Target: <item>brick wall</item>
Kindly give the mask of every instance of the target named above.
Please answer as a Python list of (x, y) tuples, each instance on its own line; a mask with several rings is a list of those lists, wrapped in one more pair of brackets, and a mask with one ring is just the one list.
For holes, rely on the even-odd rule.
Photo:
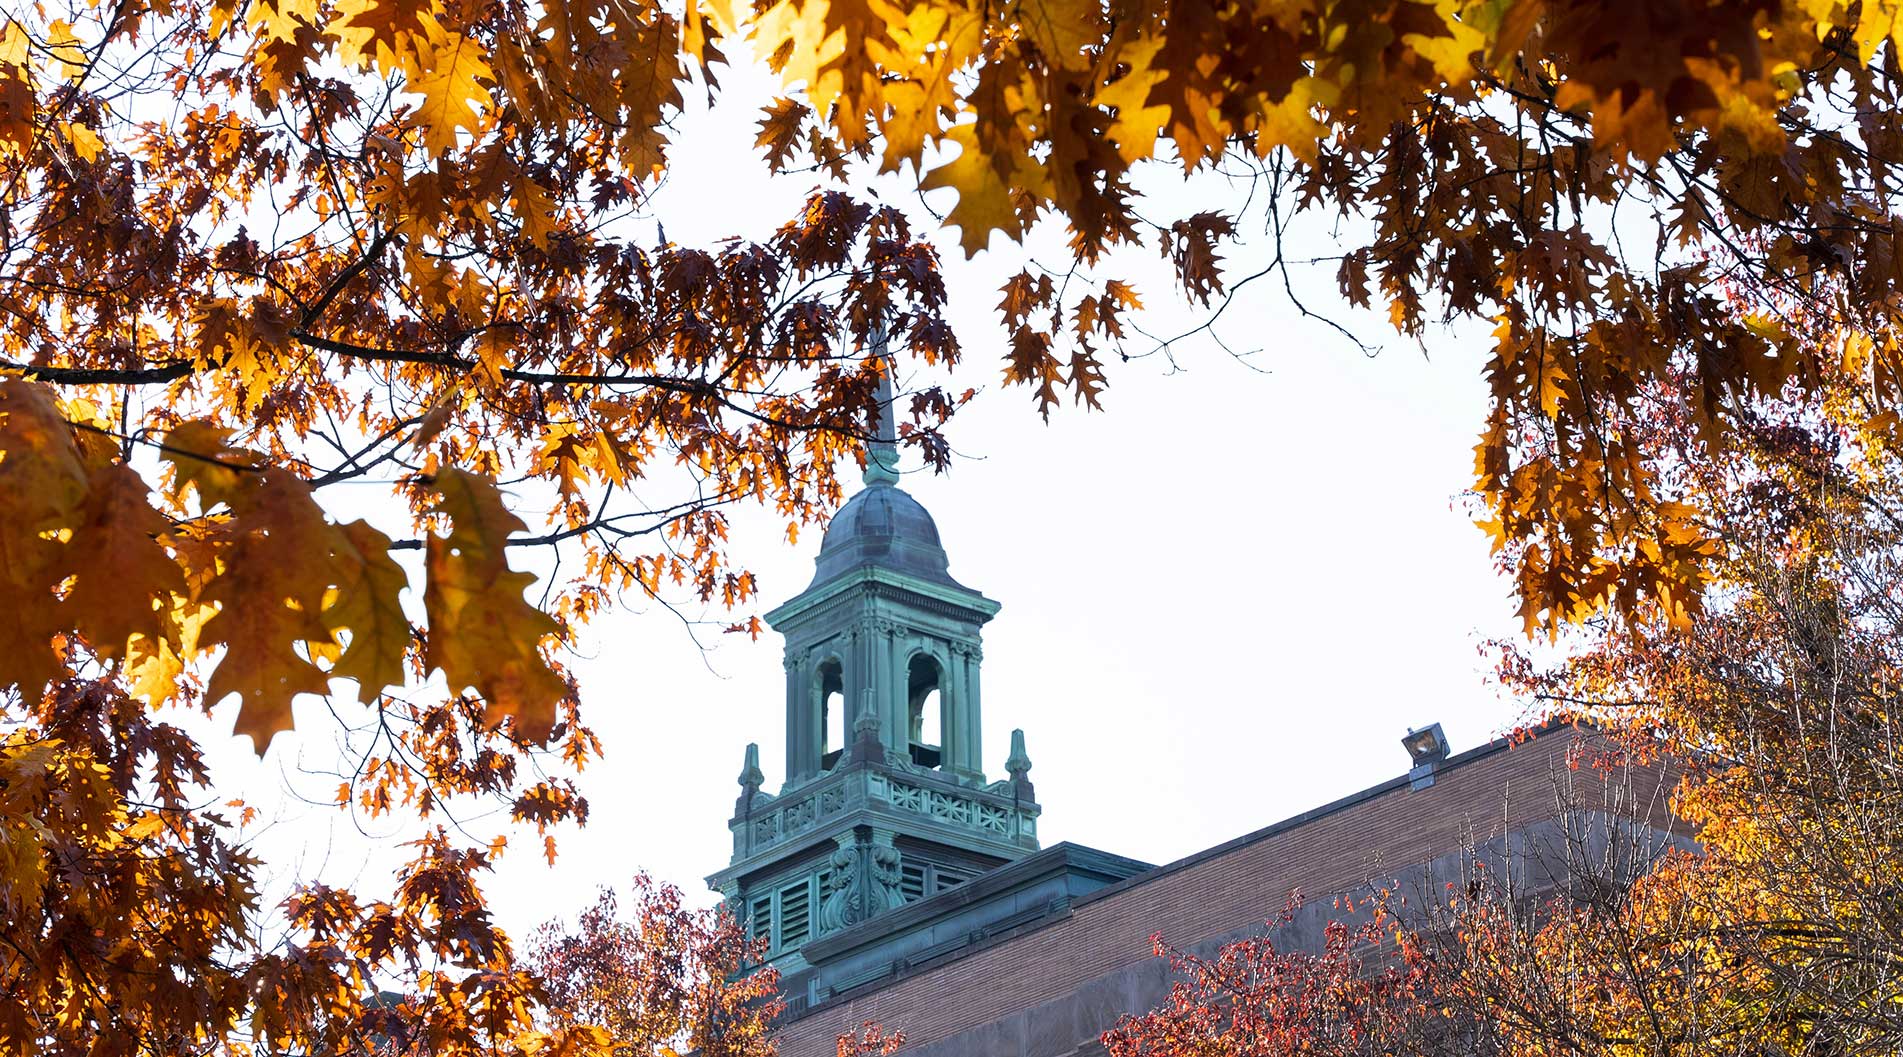
[(782, 1027), (780, 1052), (787, 1057), (832, 1057), (835, 1037), (869, 1019), (905, 1032), (912, 1046), (926, 1046), (1064, 996), (1115, 971), (1154, 960), (1149, 936), (1160, 932), (1172, 945), (1187, 946), (1263, 922), (1279, 913), (1291, 892), (1299, 889), (1310, 902), (1361, 887), (1366, 882), (1555, 815), (1562, 787), (1569, 783), (1582, 804), (1664, 821), (1657, 773), (1620, 781), (1566, 766), (1566, 751), (1586, 735), (1563, 727), (1516, 746), (1495, 744), (1446, 761), (1432, 786), (1414, 790), (1399, 779), (1123, 882), (1078, 902), (1069, 917), (871, 991), (829, 1003)]

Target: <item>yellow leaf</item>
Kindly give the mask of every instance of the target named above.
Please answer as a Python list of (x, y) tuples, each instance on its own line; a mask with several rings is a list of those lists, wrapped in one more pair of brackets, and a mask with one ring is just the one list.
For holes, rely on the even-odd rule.
[(1327, 127), (1316, 117), (1316, 107), (1333, 105), (1338, 99), (1338, 91), (1332, 83), (1306, 75), (1296, 81), (1284, 98), (1274, 103), (1265, 103), (1255, 120), (1256, 148), (1259, 155), (1265, 157), (1278, 146), (1287, 147), (1291, 153), (1309, 165), (1316, 164), (1320, 142), (1327, 134)]
[(368, 69), (373, 65), (385, 74), (396, 73), (412, 60), (430, 55), (446, 41), (446, 34), (436, 16), (442, 12), (441, 0), (335, 0), (329, 31), (339, 40), (338, 58), (356, 69)]
[(932, 170), (919, 184), (925, 190), (947, 187), (956, 189), (959, 196), (957, 204), (949, 213), (948, 222), (960, 228), (960, 244), (968, 258), (985, 248), (993, 231), (1002, 231), (1014, 238), (1022, 235), (1023, 225), (1014, 207), (1011, 186), (1001, 174), (996, 160), (983, 153), (977, 145), (975, 125), (963, 124), (953, 128), (945, 139), (960, 145), (961, 153), (957, 158)]
[(490, 92), (478, 79), (494, 80), (495, 76), (479, 43), (460, 34), (446, 34), (442, 43), (431, 50), (427, 60), (420, 59), (407, 87), (424, 98), (415, 115), (423, 128), (425, 150), (438, 155), (456, 147), (458, 131), (479, 132), (482, 126), (483, 114), (494, 102)]
[(881, 93), (888, 110), (881, 124), (885, 142), (881, 171), (897, 171), (907, 159), (917, 162), (926, 142), (939, 139), (946, 120), (956, 113), (960, 102), (955, 78), (982, 48), (984, 23), (978, 11), (960, 8), (954, 11), (936, 5), (918, 4), (906, 11), (903, 21), (888, 25), (888, 40), (870, 39), (865, 43), (869, 57), (895, 74)]
[(498, 386), (504, 381), (502, 371), (512, 365), (512, 354), (514, 350), (514, 327), (506, 325), (495, 325), (484, 330), (476, 339), (475, 346), (477, 356), (476, 377), (489, 386)]
[(78, 83), (85, 74), (88, 62), (84, 45), (73, 32), (71, 24), (63, 20), (53, 20), (48, 27), (46, 47), (60, 65), (61, 75), (70, 83)]
[(1539, 373), (1539, 396), (1541, 409), (1549, 419), (1557, 416), (1560, 405), (1568, 400), (1564, 384), (1570, 379), (1554, 355), (1548, 354), (1541, 361)]
[(1119, 155), (1125, 162), (1130, 163), (1152, 156), (1163, 126), (1169, 121), (1171, 111), (1167, 104), (1148, 105), (1153, 87), (1168, 76), (1168, 71), (1154, 69), (1151, 63), (1164, 42), (1160, 37), (1146, 36), (1124, 46), (1117, 54), (1119, 60), (1129, 67), (1125, 73), (1097, 90), (1093, 102), (1096, 106), (1115, 109), (1117, 116), (1108, 129), (1107, 137), (1114, 142)]
[(514, 185), (511, 201), (524, 236), (537, 246), (546, 247), (549, 235), (558, 230), (559, 222), (555, 204), (546, 189), (534, 180), (524, 177)]
[(583, 436), (581, 429), (574, 422), (553, 422), (544, 427), (543, 440), (538, 456), (537, 470), (544, 473), (552, 471), (556, 476), (560, 493), (565, 496), (574, 496), (578, 491), (584, 468), (585, 454), (592, 442)]
[(0, 31), (0, 154), (23, 154), (30, 149), (34, 136), (34, 117), (36, 105), (36, 93), (27, 34), (21, 25), (9, 19)]
[(1460, 0), (1436, 0), (1435, 7), (1437, 33), (1406, 33), (1401, 36), (1402, 43), (1430, 61), (1441, 78), (1452, 85), (1468, 80), (1473, 75), (1472, 56), (1488, 47), (1487, 35), (1460, 18)]
[(324, 612), (324, 621), (333, 631), (348, 627), (351, 639), (329, 674), (356, 680), (365, 699), (373, 697), (387, 687), (401, 685), (406, 681), (405, 656), (411, 638), (410, 625), (402, 609), (399, 595), (409, 582), (402, 568), (389, 557), (390, 538), (361, 519), (339, 526), (338, 585), (334, 599)]
[(227, 442), (232, 430), (204, 421), (189, 421), (175, 428), (166, 435), (162, 458), (173, 466), (180, 496), (188, 485), (196, 490), (202, 505), (207, 508), (227, 501), (245, 485), (260, 461), (254, 454), (231, 449)]
[(155, 707), (175, 698), (179, 689), (179, 680), (186, 670), (180, 651), (164, 640), (151, 640), (139, 635), (128, 640), (124, 661), (129, 693)]
[(92, 129), (83, 124), (70, 122), (61, 124), (75, 153), (84, 161), (88, 163), (94, 162), (104, 147), (104, 143)]
[(752, 35), (757, 45), (778, 60), (778, 71), (787, 83), (804, 82), (812, 108), (823, 116), (843, 89), (843, 79), (837, 71), (829, 69), (845, 54), (846, 33), (829, 28), (830, 3), (826, 0), (780, 0), (754, 19)]
[(1099, 0), (1020, 0), (1015, 13), (1017, 23), (1035, 44), (1044, 59), (1060, 68), (1087, 69), (1092, 62), (1085, 49), (1100, 42), (1102, 34), (1102, 7)]
[(1141, 302), (1133, 287), (1118, 280), (1107, 280), (1104, 287), (1106, 296), (1127, 309), (1140, 310), (1142, 306)]

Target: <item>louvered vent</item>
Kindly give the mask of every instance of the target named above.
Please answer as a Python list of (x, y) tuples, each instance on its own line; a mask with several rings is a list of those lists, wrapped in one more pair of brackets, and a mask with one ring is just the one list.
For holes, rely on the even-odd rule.
[(757, 896), (752, 900), (748, 918), (748, 935), (754, 939), (765, 938), (771, 943), (771, 894)]
[(810, 912), (810, 886), (805, 880), (780, 890), (780, 949), (787, 950), (802, 945), (809, 936)]
[(900, 887), (903, 901), (909, 903), (924, 897), (926, 887), (926, 868), (923, 863), (905, 862), (901, 864)]

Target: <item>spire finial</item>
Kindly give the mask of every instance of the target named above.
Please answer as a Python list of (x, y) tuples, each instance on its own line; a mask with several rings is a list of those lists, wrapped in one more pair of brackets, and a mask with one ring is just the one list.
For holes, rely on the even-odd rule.
[(746, 746), (743, 769), (738, 778), (738, 782), (746, 792), (758, 791), (765, 779), (759, 764), (759, 749), (757, 743), (750, 743)]
[(1014, 800), (1035, 802), (1035, 788), (1028, 775), (1032, 765), (1025, 748), (1025, 738), (1022, 729), (1013, 729), (1011, 740), (1011, 750), (1005, 765), (1010, 778)]
[(1027, 754), (1023, 729), (1013, 729), (1011, 739), (1011, 750), (1005, 765), (1008, 773), (1013, 781), (1023, 781), (1031, 768), (1032, 763)]
[(877, 393), (879, 416), (874, 438), (868, 446), (865, 469), (862, 478), (866, 485), (893, 484), (898, 481), (898, 454), (896, 436), (896, 411), (892, 380), (895, 363), (889, 355), (885, 330), (881, 327), (871, 333), (874, 356), (880, 365)]

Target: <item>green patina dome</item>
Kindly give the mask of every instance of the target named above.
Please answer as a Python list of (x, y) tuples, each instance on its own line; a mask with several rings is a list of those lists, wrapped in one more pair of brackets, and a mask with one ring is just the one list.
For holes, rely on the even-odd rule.
[(905, 491), (887, 482), (874, 482), (853, 497), (837, 513), (828, 527), (816, 563), (815, 586), (845, 575), (861, 567), (875, 566), (935, 582), (960, 587), (948, 574), (948, 560), (935, 523), (925, 508)]

